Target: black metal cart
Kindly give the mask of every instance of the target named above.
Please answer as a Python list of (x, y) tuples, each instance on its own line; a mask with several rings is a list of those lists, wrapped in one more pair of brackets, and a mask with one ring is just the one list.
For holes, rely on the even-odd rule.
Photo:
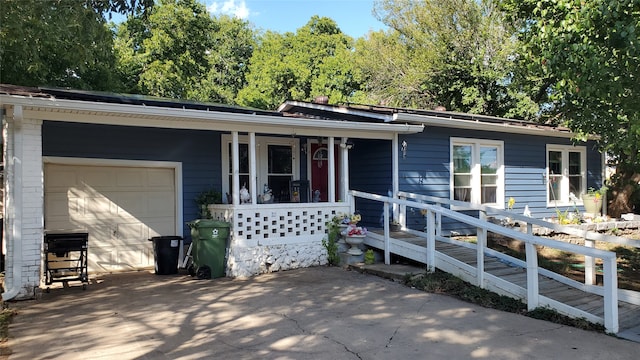
[[(45, 284), (50, 285), (54, 282), (64, 282), (65, 286), (70, 281), (81, 281), (83, 291), (88, 283), (88, 265), (87, 261), (88, 249), (88, 233), (84, 232), (46, 232), (44, 239), (45, 267)], [(49, 286), (45, 291), (49, 292)]]

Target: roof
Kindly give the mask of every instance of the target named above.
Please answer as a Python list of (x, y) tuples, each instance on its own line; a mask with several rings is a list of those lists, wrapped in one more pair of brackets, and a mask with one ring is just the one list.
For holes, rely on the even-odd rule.
[(332, 105), (297, 101), (287, 101), (277, 109), (283, 113), (309, 117), (360, 122), (374, 122), (420, 124), (427, 126), (458, 128), (489, 131), (558, 137), (573, 137), (574, 135), (568, 128), (564, 127), (513, 119), (502, 118), (490, 116), (447, 111), (416, 109), (358, 104), (336, 104)]
[(198, 102), (187, 100), (179, 100), (145, 95), (123, 94), (108, 92), (71, 89), (40, 87), (37, 88), (3, 84), (0, 84), (0, 93), (11, 95), (19, 95), (33, 97), (99, 102), (104, 103), (150, 106), (211, 111), (278, 116), (282, 116), (282, 114), (274, 111), (268, 111), (259, 109), (214, 103)]
[(0, 104), (6, 110), (13, 111), (14, 116), (54, 121), (116, 125), (223, 131), (234, 131), (252, 133), (277, 134), (291, 136), (319, 136), (345, 138), (393, 139), (395, 134), (408, 134), (422, 131), (425, 126), (374, 122), (360, 123), (327, 119), (316, 119), (300, 116), (292, 116), (279, 112), (227, 105), (159, 98), (146, 96), (77, 90), (46, 88), (34, 88), (0, 84)]

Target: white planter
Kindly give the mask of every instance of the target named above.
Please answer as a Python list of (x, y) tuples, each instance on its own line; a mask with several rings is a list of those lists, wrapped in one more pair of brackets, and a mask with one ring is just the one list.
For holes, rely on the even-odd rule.
[(358, 256), (363, 254), (362, 250), (358, 247), (361, 243), (362, 244), (366, 235), (352, 235), (350, 236), (346, 236), (344, 241), (352, 247), (346, 252), (349, 254)]

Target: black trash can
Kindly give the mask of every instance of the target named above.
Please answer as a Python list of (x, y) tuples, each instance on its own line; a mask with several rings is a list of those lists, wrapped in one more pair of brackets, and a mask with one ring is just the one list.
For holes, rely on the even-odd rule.
[(159, 275), (163, 275), (178, 274), (179, 249), (180, 241), (183, 238), (179, 236), (157, 236), (148, 240), (153, 242), (155, 269), (155, 273)]

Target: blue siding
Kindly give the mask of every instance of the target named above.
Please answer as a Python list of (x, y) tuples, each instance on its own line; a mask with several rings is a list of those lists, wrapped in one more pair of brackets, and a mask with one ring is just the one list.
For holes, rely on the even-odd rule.
[[(43, 125), (43, 156), (117, 159), (182, 162), (183, 176), (184, 219), (188, 221), (198, 217), (198, 211), (193, 200), (197, 194), (212, 187), (221, 191), (220, 132), (150, 128), (69, 123), (45, 121)], [(185, 226), (184, 233), (190, 234)]]
[[(349, 181), (350, 188), (356, 190), (383, 195), (387, 195), (387, 193), (392, 187), (391, 176), (392, 172), (391, 141), (375, 140), (361, 140), (355, 139), (354, 146), (349, 155), (350, 174)], [(380, 218), (383, 212), (383, 208), (379, 202), (374, 202), (362, 199), (357, 199), (356, 204), (356, 209), (361, 212), (363, 217), (362, 222), (363, 226), (380, 227)]]
[[(407, 145), (406, 157), (399, 153), (399, 189), (403, 191), (446, 198), (450, 196), (449, 184), (450, 178), (450, 137), (504, 141), (505, 181), (505, 200), (514, 197), (516, 201), (514, 212), (523, 213), (526, 204), (536, 218), (555, 216), (555, 208), (547, 208), (545, 179), (546, 157), (546, 144), (572, 145), (571, 140), (563, 138), (499, 133), (500, 132), (477, 131), (436, 127), (427, 127), (423, 133), (408, 135), (399, 137), (399, 143), (406, 139)], [(381, 141), (361, 140), (350, 154), (351, 177), (350, 184), (353, 189), (386, 195), (391, 186), (391, 141)], [(601, 156), (595, 147), (595, 143), (590, 141), (586, 144), (587, 152), (587, 180), (588, 186), (598, 187), (601, 182)], [(370, 226), (379, 225), (380, 205), (375, 206), (364, 202), (356, 207), (363, 212), (374, 211), (375, 215), (366, 214), (365, 218)], [(409, 210), (407, 225), (413, 228), (423, 228), (424, 221), (418, 212)], [(442, 229), (468, 233), (475, 230), (460, 228), (454, 223), (444, 223)]]

